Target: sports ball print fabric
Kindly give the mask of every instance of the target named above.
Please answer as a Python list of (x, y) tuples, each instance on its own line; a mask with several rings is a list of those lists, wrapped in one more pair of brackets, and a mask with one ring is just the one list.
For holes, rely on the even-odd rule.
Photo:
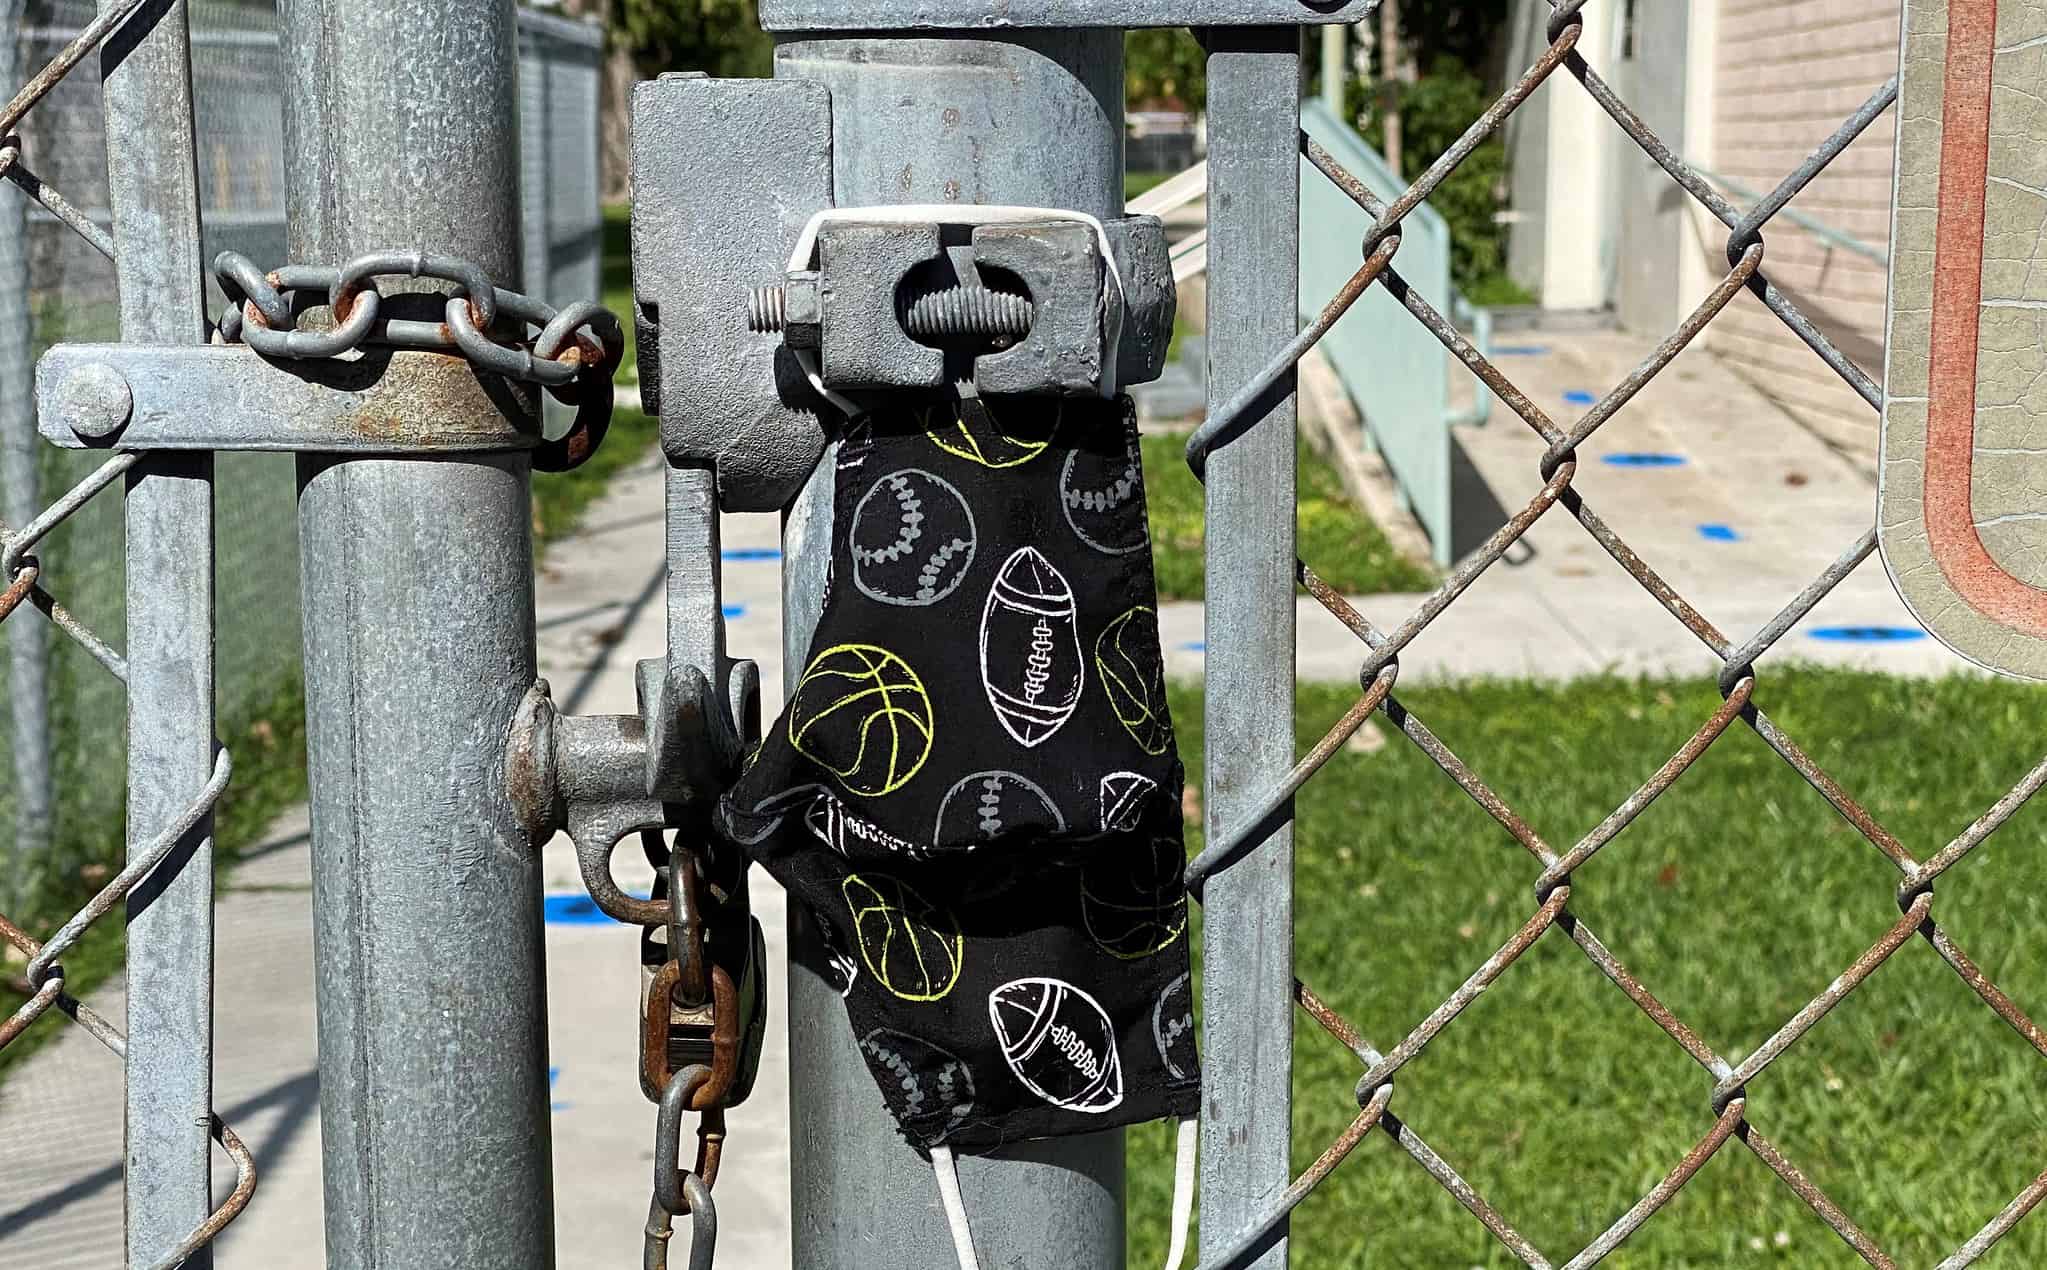
[(832, 574), (823, 613), (790, 702), (713, 816), (717, 836), (766, 866), (801, 904), (797, 954), (844, 998), (853, 1032), (885, 1101), (912, 1145), (982, 1152), (1006, 1143), (1195, 1113), (1201, 1081), (1191, 1015), (1180, 769), (1167, 710), (1135, 419), (1128, 402), (1029, 402), (917, 410), (859, 421), (841, 444), (836, 473)]

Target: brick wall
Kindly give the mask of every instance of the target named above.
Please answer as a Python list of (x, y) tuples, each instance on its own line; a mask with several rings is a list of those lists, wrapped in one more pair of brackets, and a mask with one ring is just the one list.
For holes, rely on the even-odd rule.
[[(1713, 59), (1712, 169), (1755, 191), (1770, 190), (1898, 69), (1899, 0), (1719, 0), (1718, 40)], [(1857, 459), (1874, 463), (1878, 423), (1873, 411), (1752, 296), (1744, 295), (1710, 328), (1709, 343), (1800, 419)], [(1781, 220), (1767, 230), (1766, 272), (1849, 357), (1881, 383), (1887, 272), (1865, 256), (1832, 246)], [(1889, 115), (1875, 123), (1793, 202), (1792, 207), (1880, 249), (1888, 243), (1894, 127)]]

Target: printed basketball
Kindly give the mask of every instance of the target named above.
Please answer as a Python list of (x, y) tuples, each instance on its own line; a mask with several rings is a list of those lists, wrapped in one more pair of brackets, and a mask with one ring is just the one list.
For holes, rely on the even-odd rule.
[(812, 802), (806, 814), (806, 822), (813, 835), (840, 855), (853, 859), (898, 856), (921, 858), (929, 854), (928, 846), (895, 836), (871, 822), (848, 811), (843, 802), (826, 792), (820, 792)]
[(876, 798), (899, 789), (916, 774), (930, 754), (934, 727), (931, 702), (922, 680), (902, 658), (876, 645), (847, 644), (828, 648), (813, 659), (796, 688), (787, 712), (790, 745), (801, 755), (829, 771), (850, 794)]
[(936, 822), (935, 841), (941, 848), (971, 847), (1020, 833), (1062, 833), (1067, 825), (1050, 796), (1038, 785), (1012, 772), (988, 771), (970, 775), (955, 784), (942, 801)]
[(902, 882), (883, 875), (850, 875), (842, 883), (842, 893), (850, 911), (861, 958), (874, 980), (893, 995), (912, 1002), (938, 1001), (950, 993), (960, 977), (964, 941), (955, 919), (930, 905)]
[(1035, 747), (1051, 737), (1073, 716), (1085, 684), (1074, 593), (1064, 577), (1035, 547), (1016, 550), (998, 573), (985, 604), (980, 635), (980, 655), (983, 684), (994, 713), (1007, 734), (1026, 747)]
[(1098, 1003), (1086, 991), (1054, 978), (1025, 978), (1001, 985), (989, 997), (990, 1020), (1009, 1068), (1026, 1088), (1052, 1105), (1079, 1112), (1102, 1113), (1117, 1107), (1123, 1099), (1123, 1079), (1112, 1024)]
[(1165, 695), (1162, 662), (1158, 652), (1153, 609), (1139, 605), (1122, 614), (1109, 624), (1097, 641), (1095, 659), (1099, 678), (1118, 719), (1143, 751), (1153, 755), (1163, 754), (1173, 743), (1172, 728)]
[(1148, 541), (1140, 461), (1134, 447), (1117, 456), (1079, 448), (1070, 453), (1062, 470), (1059, 489), (1066, 521), (1079, 539), (1094, 550), (1113, 555), (1127, 554), (1143, 547)]
[(1158, 837), (1092, 858), (1081, 874), (1080, 895), (1083, 924), (1099, 947), (1119, 959), (1132, 960), (1150, 956), (1173, 944), (1180, 936), (1187, 922), (1187, 899), (1183, 885), (1184, 849), (1172, 838)]
[(938, 1046), (908, 1034), (879, 1027), (861, 1039), (860, 1048), (875, 1073), (885, 1097), (903, 1121), (933, 1125), (940, 1140), (973, 1115), (976, 1093), (970, 1070), (959, 1058)]
[(1165, 987), (1154, 1005), (1152, 1023), (1154, 1040), (1162, 1062), (1171, 1078), (1177, 1081), (1190, 1079), (1198, 1075), (1199, 1067), (1194, 1028), (1190, 975), (1184, 972)]
[(1143, 817), (1146, 799), (1158, 788), (1156, 782), (1139, 772), (1119, 771), (1101, 777), (1098, 796), (1100, 829), (1104, 832), (1127, 832), (1137, 828)]
[(946, 598), (960, 585), (973, 561), (978, 544), (971, 509), (955, 487), (929, 472), (906, 468), (879, 478), (855, 507), (848, 542), (856, 587), (870, 599), (895, 606), (925, 606)]
[(923, 422), (928, 438), (944, 452), (991, 469), (1001, 469), (1019, 466), (1035, 458), (1048, 448), (1050, 435), (1055, 429), (1061, 407), (1055, 405), (1052, 420), (1034, 422), (1028, 433), (1012, 434), (987, 415), (988, 422), (982, 422), (971, 412), (961, 412), (951, 407), (935, 407), (924, 412)]

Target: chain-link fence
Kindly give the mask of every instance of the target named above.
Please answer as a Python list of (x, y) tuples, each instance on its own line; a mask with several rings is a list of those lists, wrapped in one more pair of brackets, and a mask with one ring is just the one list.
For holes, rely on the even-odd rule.
[[(1196, 896), (1263, 848), (1298, 792), (1378, 713), (1533, 857), (1531, 909), (1517, 931), (1405, 1035), (1383, 1050), (1325, 1004), (1310, 985), (1295, 985), (1295, 1001), (1360, 1063), (1356, 1117), (1293, 1183), (1263, 1203), (1207, 1264), (1242, 1264), (1257, 1255), (1293, 1210), (1375, 1130), (1384, 1133), (1517, 1259), (1532, 1267), (1589, 1266), (1604, 1259), (1674, 1199), (1713, 1156), (1738, 1141), (1870, 1265), (1892, 1267), (1892, 1257), (1763, 1130), (1751, 1112), (1751, 1085), (1903, 947), (1921, 939), (1976, 997), (2038, 1053), (2047, 1057), (2047, 1034), (1976, 964), (1934, 916), (1934, 882), (1975, 850), (2047, 781), (2043, 761), (1949, 842), (1924, 857), (1914, 853), (1765, 712), (1757, 661), (1876, 550), (1872, 526), (1754, 633), (1723, 633), (1605, 521), (1576, 486), (1578, 451), (1744, 292), (1753, 296), (1873, 409), (1882, 406), (1881, 386), (1822, 333), (1765, 272), (1765, 230), (1794, 197), (1897, 101), (1898, 80), (1888, 81), (1772, 191), (1748, 208), (1733, 204), (1638, 117), (1578, 51), (1584, 0), (1562, 0), (1547, 23), (1547, 46), (1464, 136), (1397, 198), (1383, 202), (1312, 141), (1298, 137), (1303, 155), (1372, 217), (1359, 268), (1324, 311), (1204, 422), (1188, 446), (1197, 473), (1249, 435), (1286, 387), (1295, 364), (1369, 287), (1382, 287), (1544, 441), (1528, 500), (1396, 628), (1376, 627), (1300, 561), (1297, 581), (1362, 641), (1361, 696), (1282, 780), (1254, 792), (1231, 832), (1215, 834), (1187, 871)], [(1543, 83), (1582, 89), (1680, 189), (1728, 227), (1726, 273), (1702, 303), (1637, 367), (1569, 426), (1557, 422), (1461, 335), (1432, 299), (1412, 289), (1397, 267), (1402, 222)], [(1717, 658), (1720, 704), (1636, 790), (1568, 848), (1553, 845), (1399, 699), (1400, 655), (1546, 515), (1571, 518), (1665, 611)], [(1748, 1055), (1724, 1056), (1665, 1004), (1571, 908), (1573, 876), (1738, 726), (1749, 730), (1898, 872), (1897, 885), (1870, 896), (1872, 943), (1846, 965), (1813, 968), (1833, 977)], [(1396, 1078), (1552, 929), (1704, 1071), (1700, 1137), (1595, 1239), (1561, 1262), (1540, 1251), (1394, 1107)], [(88, 576), (119, 552), (65, 550), (62, 534), (85, 535), (95, 495), (135, 464), (116, 457), (10, 543), (3, 616), (29, 600), (55, 619), (70, 620), (38, 586), (39, 573), (62, 578), (93, 626), (117, 621), (118, 594), (97, 594)], [(37, 998), (0, 1029), (0, 1045), (55, 1004), (119, 1047), (109, 1027), (66, 998), (46, 950), (30, 966)], [(2044, 1172), (1941, 1263), (1954, 1268), (1976, 1262), (2047, 1194)], [(237, 591), (231, 528), (223, 528), (224, 664), (240, 669), (228, 625), (277, 602), (278, 591)], [(178, 841), (172, 825), (68, 929), (69, 936), (104, 913)], [(203, 138), (200, 170), (214, 192), (262, 187), (233, 162), (211, 176)], [(92, 304), (58, 307), (66, 336), (89, 338)], [(121, 661), (85, 635), (76, 654), (82, 673)], [(223, 1223), (248, 1193), (237, 1188), (214, 1221)], [(1210, 649), (1212, 669), (1228, 655), (1224, 631)], [(189, 817), (212, 805), (226, 765)], [(19, 553), (40, 538), (41, 565), (27, 565)], [(1211, 750), (1248, 740), (1210, 732)], [(1209, 1080), (1227, 1084), (1242, 1075), (1211, 1067)], [(33, 953), (33, 941), (11, 930), (7, 937)], [(90, 190), (89, 168), (67, 190)], [(1218, 464), (1218, 485), (1239, 478)], [(104, 274), (91, 295), (111, 294)], [(118, 747), (101, 740), (100, 763)], [(58, 537), (41, 534), (70, 518)], [(236, 594), (258, 596), (244, 611)], [(295, 654), (296, 639), (272, 641)]]
[[(75, 646), (51, 643), (40, 622), (9, 625), (8, 725), (1, 733), (0, 822), (13, 837), (0, 874), (0, 912), (37, 913), (108, 864), (119, 840), (119, 807), (102, 792), (119, 786), (123, 712), (120, 687)], [(51, 344), (119, 338), (113, 261), (50, 208), (10, 195), (0, 211), (0, 458), (1, 515), (16, 526), (29, 520), (47, 492), (67, 488), (91, 470), (95, 455), (38, 444), (29, 391), (32, 360)], [(205, 259), (234, 250), (265, 264), (286, 260), (281, 61), (274, 5), (197, 0), (190, 9), (196, 136)], [(601, 30), (591, 24), (525, 11), (520, 21), (525, 289), (542, 299), (597, 294), (602, 223), (596, 146)], [(243, 453), (218, 458), (218, 708), (224, 737), (234, 737), (273, 707), (295, 708), (300, 656), (295, 500), (291, 456)], [(100, 84), (89, 67), (64, 77), (18, 126), (24, 162), (92, 228), (108, 225), (106, 154)], [(118, 630), (123, 622), (122, 523), (117, 500), (96, 500), (43, 541), (37, 549), (46, 576), (62, 576), (67, 604), (98, 630)], [(17, 33), (0, 63), (9, 84), (47, 63), (93, 19), (90, 0), (19, 0), (0, 4), (0, 27)]]
[[(1403, 1038), (1365, 1038), (1307, 985), (1296, 982), (1297, 1004), (1360, 1062), (1357, 1118), (1235, 1239), (1220, 1263), (1239, 1264), (1267, 1242), (1289, 1214), (1372, 1132), (1383, 1132), (1518, 1260), (1532, 1267), (1584, 1267), (1603, 1260), (1675, 1198), (1710, 1159), (1732, 1141), (1749, 1150), (1868, 1264), (1889, 1269), (1893, 1258), (1762, 1129), (1768, 1102), (1750, 1105), (1750, 1086), (1902, 947), (1922, 939), (1977, 998), (2045, 1058), (2047, 1034), (1979, 967), (1934, 916), (1934, 882), (1997, 831), (2047, 780), (2044, 760), (1948, 843), (1921, 859), (1766, 713), (1756, 662), (1876, 550), (1873, 525), (1758, 630), (1730, 636), (1720, 630), (1605, 521), (1577, 488), (1578, 451), (1745, 291), (1756, 298), (1874, 411), (1883, 407), (1882, 386), (1838, 348), (1766, 273), (1764, 228), (1898, 99), (1898, 78), (1883, 84), (1782, 182), (1750, 207), (1735, 206), (1640, 119), (1577, 49), (1586, 0), (1562, 0), (1547, 23), (1547, 46), (1460, 140), (1392, 203), (1383, 202), (1303, 135), (1305, 157), (1373, 217), (1359, 270), (1299, 336), (1197, 431), (1187, 450), (1197, 472), (1259, 418), (1273, 388), (1367, 288), (1383, 287), (1493, 391), (1548, 447), (1530, 481), (1536, 492), (1395, 629), (1381, 630), (1318, 578), (1311, 561), (1296, 562), (1301, 585), (1359, 638), (1365, 650), (1359, 677), (1364, 692), (1233, 834), (1219, 835), (1188, 867), (1194, 891), (1256, 850), (1297, 793), (1375, 713), (1383, 713), (1442, 773), (1529, 853), (1535, 863), (1532, 910), (1516, 932)], [(1403, 220), (1539, 86), (1552, 79), (1575, 82), (1677, 186), (1727, 226), (1727, 272), (1702, 303), (1635, 368), (1574, 423), (1561, 425), (1467, 341), (1430, 298), (1412, 290), (1395, 265)], [(1548, 514), (1568, 516), (1722, 664), (1716, 682), (1724, 703), (1620, 805), (1567, 848), (1555, 847), (1398, 698), (1401, 653)], [(1738, 725), (1751, 731), (1898, 871), (1896, 888), (1871, 898), (1873, 943), (1848, 965), (1814, 968), (1835, 976), (1745, 1058), (1723, 1056), (1661, 1000), (1571, 908), (1573, 874), (1678, 782), (1722, 736)], [(1567, 1258), (1554, 1259), (1534, 1245), (1393, 1107), (1397, 1077), (1552, 928), (1704, 1071), (1700, 1091), (1711, 1114), (1695, 1144), (1599, 1235)], [(1943, 1270), (1975, 1263), (2047, 1194), (2045, 1171), (1940, 1264)]]

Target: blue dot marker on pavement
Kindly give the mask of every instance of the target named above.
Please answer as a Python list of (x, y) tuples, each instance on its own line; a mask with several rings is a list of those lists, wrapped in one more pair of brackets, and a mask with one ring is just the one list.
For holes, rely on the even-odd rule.
[[(550, 1089), (556, 1084), (561, 1070), (559, 1066), (550, 1066), (548, 1070), (548, 1077)], [(572, 1105), (565, 1101), (552, 1101), (550, 1105), (550, 1111), (558, 1111), (566, 1109)]]
[(1181, 651), (1205, 653), (1205, 641), (1189, 641), (1178, 646)]
[(1873, 643), (1892, 642), (1911, 642), (1926, 638), (1926, 633), (1918, 628), (1883, 625), (1851, 625), (1815, 628), (1808, 633), (1812, 638), (1833, 642)]
[(1602, 456), (1601, 461), (1609, 466), (1644, 468), (1661, 468), (1683, 466), (1689, 461), (1682, 455), (1654, 452), (1622, 452)]
[(1592, 406), (1597, 404), (1598, 399), (1596, 395), (1584, 390), (1570, 390), (1563, 393), (1563, 399), (1566, 404), (1577, 406)]
[(777, 561), (783, 557), (780, 549), (771, 547), (761, 548), (735, 548), (722, 550), (721, 554), (722, 560), (738, 562)]
[(1497, 346), (1492, 351), (1492, 356), (1545, 356), (1550, 350), (1546, 345), (1527, 344), (1529, 345), (1515, 345)]
[(545, 924), (576, 925), (597, 925), (612, 924), (614, 920), (604, 913), (588, 895), (580, 892), (546, 894), (543, 904), (543, 915)]
[(727, 604), (722, 606), (721, 611), (723, 617), (729, 620), (743, 617), (747, 610), (743, 604)]
[(1740, 535), (1730, 526), (1723, 524), (1709, 523), (1697, 526), (1698, 534), (1706, 540), (1720, 542), (1730, 542), (1739, 541)]

